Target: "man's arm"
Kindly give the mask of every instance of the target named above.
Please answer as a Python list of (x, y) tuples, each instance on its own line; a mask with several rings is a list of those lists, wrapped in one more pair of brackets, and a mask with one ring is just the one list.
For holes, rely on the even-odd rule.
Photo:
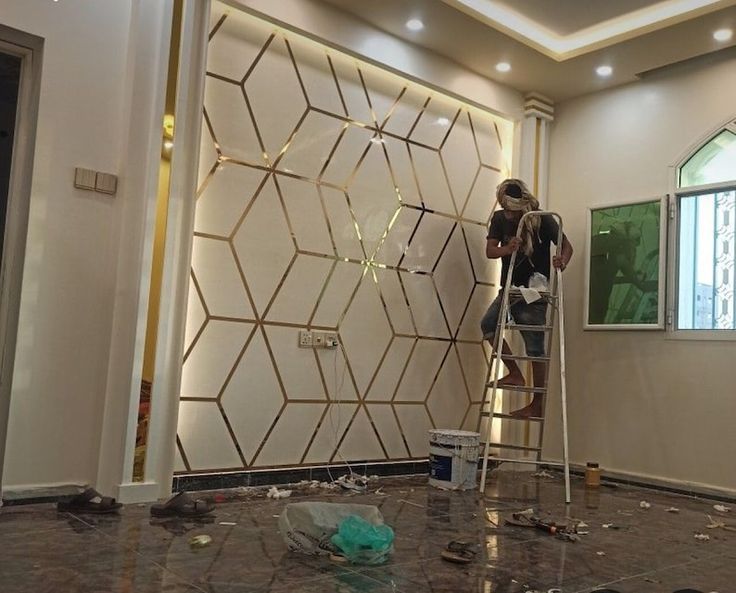
[(486, 255), (488, 259), (496, 259), (510, 255), (520, 247), (522, 241), (516, 237), (512, 237), (507, 245), (502, 246), (497, 238), (487, 238)]
[(573, 248), (566, 235), (563, 234), (563, 242), (561, 251), (560, 256), (553, 256), (553, 263), (554, 267), (564, 271), (572, 257), (573, 253)]

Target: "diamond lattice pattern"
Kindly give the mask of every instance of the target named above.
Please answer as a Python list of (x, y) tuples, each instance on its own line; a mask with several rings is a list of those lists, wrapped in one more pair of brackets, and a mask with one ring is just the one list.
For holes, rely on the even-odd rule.
[[(483, 257), (485, 230), (492, 209), (495, 186), (508, 171), (513, 123), (291, 34), (273, 30), (272, 25), (214, 2), (202, 130), (204, 146), (197, 199), (187, 336), (178, 438), (181, 473), (302, 465), (342, 460), (365, 461), (426, 457), (426, 429), (474, 426), (485, 372), (485, 354), (477, 328), (479, 315), (494, 292), (497, 269)], [(335, 351), (297, 348), (299, 329), (337, 331), (341, 346)]]

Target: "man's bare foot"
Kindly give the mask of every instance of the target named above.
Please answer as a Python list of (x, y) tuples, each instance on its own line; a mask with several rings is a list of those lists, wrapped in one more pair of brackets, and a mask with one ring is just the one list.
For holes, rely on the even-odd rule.
[(532, 403), (520, 409), (511, 412), (510, 415), (519, 418), (542, 418), (542, 407), (541, 402), (533, 401)]
[(498, 387), (501, 388), (508, 386), (525, 386), (526, 384), (525, 377), (524, 379), (523, 375), (510, 374), (498, 380)]

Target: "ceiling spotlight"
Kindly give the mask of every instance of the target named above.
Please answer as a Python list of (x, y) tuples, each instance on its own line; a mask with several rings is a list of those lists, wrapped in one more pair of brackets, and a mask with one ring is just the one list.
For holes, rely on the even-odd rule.
[(437, 124), (442, 125), (440, 126), (445, 126), (449, 125), (450, 121), (448, 118), (444, 117), (441, 117), (437, 119)]
[(406, 27), (411, 31), (417, 32), (423, 29), (424, 25), (422, 21), (416, 18), (412, 18), (406, 22)]
[(719, 29), (713, 33), (713, 38), (717, 41), (722, 42), (729, 41), (733, 36), (733, 31), (730, 29)]
[(596, 72), (598, 76), (603, 77), (607, 77), (611, 75), (613, 71), (612, 67), (607, 65), (603, 65), (596, 68)]
[(499, 62), (495, 67), (497, 71), (502, 72), (507, 72), (511, 70), (511, 66), (509, 63), (505, 62)]

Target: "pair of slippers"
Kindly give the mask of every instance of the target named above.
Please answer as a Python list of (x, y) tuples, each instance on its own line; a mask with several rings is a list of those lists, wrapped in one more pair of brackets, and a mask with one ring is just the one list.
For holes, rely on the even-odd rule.
[[(211, 500), (200, 498), (194, 499), (185, 492), (181, 492), (162, 503), (156, 503), (151, 506), (150, 512), (153, 517), (173, 517), (194, 518), (206, 516), (214, 510), (214, 504)], [(122, 506), (116, 499), (102, 495), (93, 488), (87, 488), (85, 491), (65, 501), (60, 501), (56, 507), (61, 512), (92, 514), (110, 514), (117, 513)]]

